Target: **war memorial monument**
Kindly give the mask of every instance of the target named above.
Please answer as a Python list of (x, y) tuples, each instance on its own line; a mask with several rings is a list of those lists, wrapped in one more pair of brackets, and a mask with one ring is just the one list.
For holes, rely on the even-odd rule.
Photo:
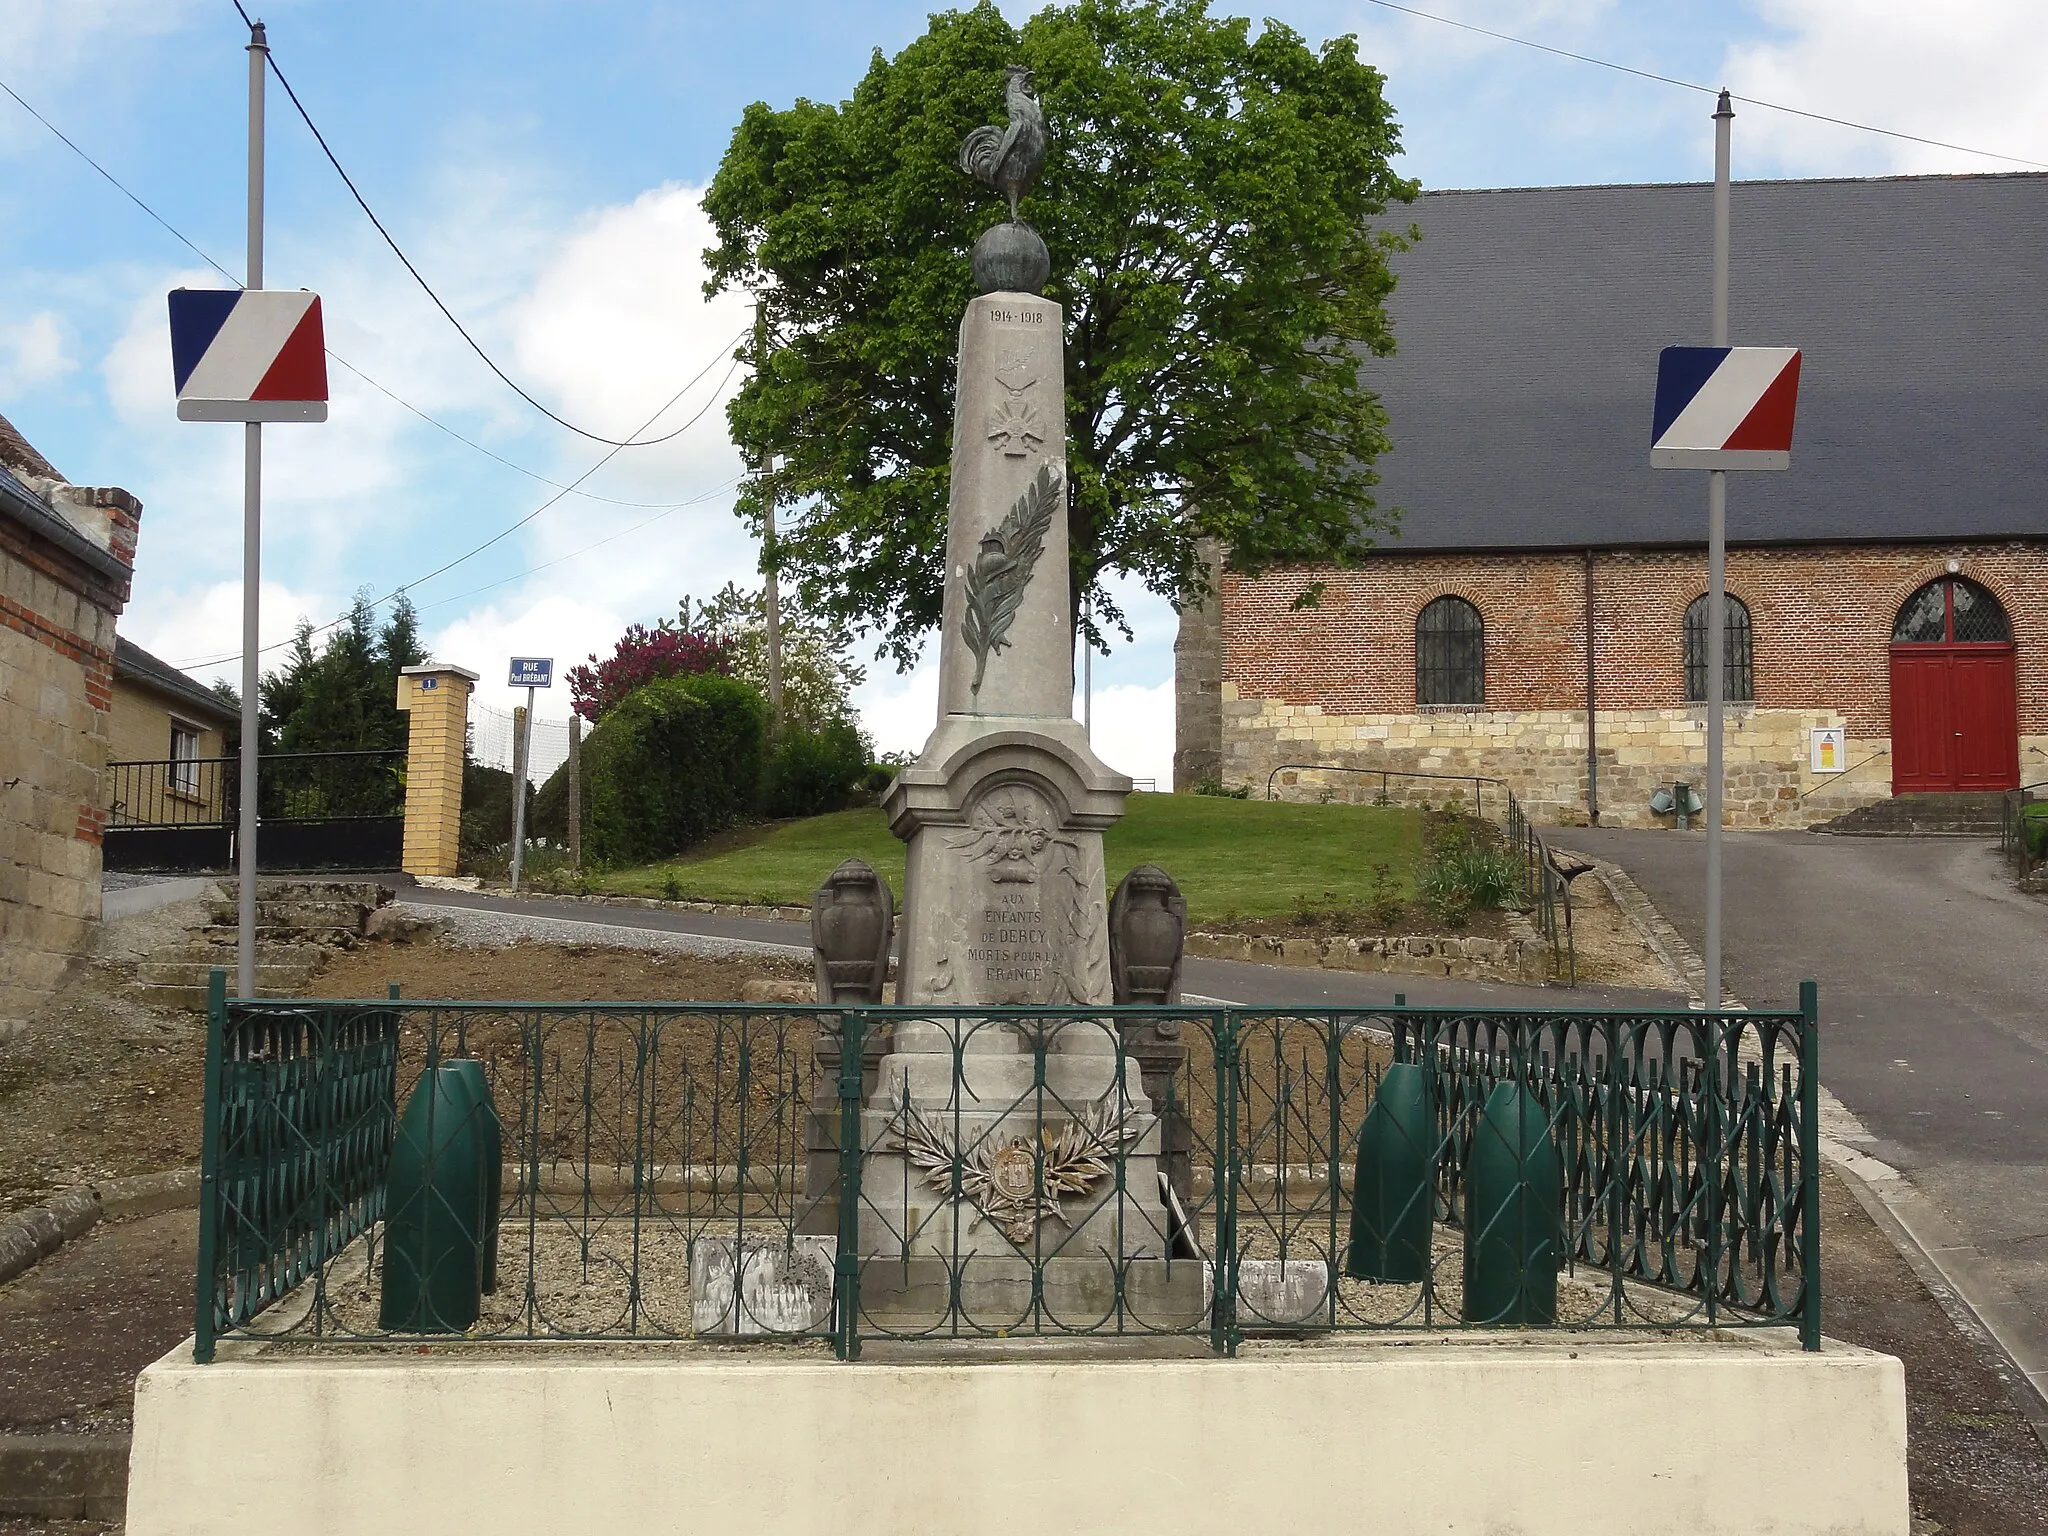
[(883, 802), (908, 855), (902, 903), (858, 860), (831, 872), (813, 904), (817, 1005), (553, 1005), (213, 998), (196, 1334), (139, 1378), (128, 1516), (130, 1536), (467, 1530), (965, 1535), (998, 1528), (1237, 1536), (1315, 1529), (1621, 1536), (1664, 1525), (1712, 1536), (1773, 1532), (1908, 1536), (1900, 1363), (1820, 1337), (1814, 1013), (1635, 1014), (1244, 1007), (1178, 992), (1182, 904), (1166, 873), (1141, 867), (1110, 893), (1102, 849), (1132, 784), (1096, 757), (1074, 716), (1062, 305), (1047, 297), (1048, 250), (1021, 215), (1052, 134), (1025, 69), (1010, 69), (1004, 122), (970, 134), (959, 163), (1010, 205), (978, 243), (959, 337), (937, 724)]

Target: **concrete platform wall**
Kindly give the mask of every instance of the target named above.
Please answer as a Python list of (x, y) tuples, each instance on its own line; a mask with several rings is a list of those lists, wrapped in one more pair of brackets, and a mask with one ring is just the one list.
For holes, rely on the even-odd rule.
[(138, 1383), (127, 1527), (130, 1536), (481, 1530), (496, 1536), (589, 1531), (931, 1535), (1029, 1529), (1234, 1536), (1294, 1530), (1626, 1536), (1665, 1526), (1697, 1535), (1908, 1536), (1905, 1399), (1898, 1361), (1843, 1345), (1804, 1355), (1786, 1340), (1749, 1335), (1729, 1343), (1470, 1337), (1266, 1347), (1235, 1360), (1058, 1358), (1021, 1345), (1004, 1356), (848, 1365), (788, 1351), (465, 1353), (230, 1359), (195, 1367), (185, 1346), (147, 1369)]

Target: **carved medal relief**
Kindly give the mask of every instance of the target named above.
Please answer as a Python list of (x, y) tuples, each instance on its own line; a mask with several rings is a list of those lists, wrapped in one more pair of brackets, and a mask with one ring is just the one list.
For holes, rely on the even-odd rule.
[(967, 1000), (993, 1005), (1092, 1005), (1110, 997), (1100, 845), (1096, 836), (1077, 837), (1062, 828), (1051, 798), (1028, 783), (1012, 781), (987, 790), (968, 809), (965, 828), (948, 836), (949, 847), (964, 866), (954, 887), (959, 893), (961, 926), (954, 928), (941, 968), (949, 980), (963, 982)]

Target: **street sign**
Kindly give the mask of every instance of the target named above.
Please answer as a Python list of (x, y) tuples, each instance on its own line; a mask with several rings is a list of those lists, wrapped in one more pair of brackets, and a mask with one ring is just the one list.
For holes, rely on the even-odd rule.
[(512, 658), (510, 664), (509, 687), (543, 688), (552, 687), (552, 658)]
[(1652, 468), (1721, 469), (1788, 469), (1801, 361), (1800, 349), (1785, 347), (1721, 347), (1667, 347), (1660, 353), (1651, 450)]
[(328, 389), (320, 297), (306, 291), (251, 289), (235, 290), (172, 290), (168, 297), (178, 419), (190, 421), (325, 421)]

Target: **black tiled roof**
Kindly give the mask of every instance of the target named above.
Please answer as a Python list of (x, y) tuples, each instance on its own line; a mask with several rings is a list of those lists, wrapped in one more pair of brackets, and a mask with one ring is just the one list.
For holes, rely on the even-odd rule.
[(183, 708), (200, 717), (201, 721), (226, 726), (239, 719), (237, 711), (199, 682), (125, 638), (117, 635), (115, 665), (117, 675), (176, 699)]
[[(1704, 544), (1706, 487), (1700, 471), (1650, 470), (1648, 448), (1656, 358), (1662, 345), (1710, 341), (1712, 194), (1709, 184), (1576, 187), (1429, 194), (1392, 218), (1421, 225), (1423, 241), (1393, 259), (1400, 281), (1390, 302), (1399, 354), (1363, 364), (1388, 409), (1394, 450), (1380, 459), (1379, 504), (1405, 512), (1394, 550)], [(1728, 526), (1731, 542), (1888, 541), (2048, 534), (2048, 175), (2026, 175), (1736, 183), (1732, 189), (1731, 342), (1805, 348), (1792, 469), (1730, 475)]]

